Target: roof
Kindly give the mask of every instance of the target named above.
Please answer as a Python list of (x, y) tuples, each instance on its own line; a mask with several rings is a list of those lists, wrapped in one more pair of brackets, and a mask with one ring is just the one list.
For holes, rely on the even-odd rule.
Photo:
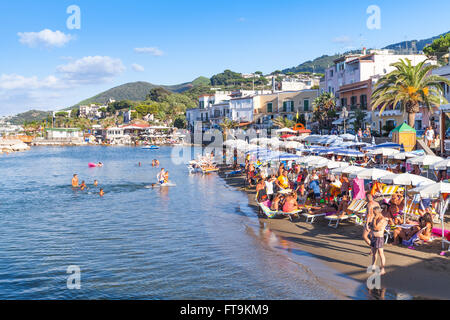
[(132, 129), (136, 128), (145, 129), (150, 127), (150, 125), (148, 124), (127, 124), (129, 125), (124, 125), (120, 126), (120, 128), (127, 129)]
[(407, 124), (406, 123), (402, 123), (402, 124), (393, 130), (391, 131), (394, 132), (412, 132), (416, 133), (416, 130)]
[(68, 132), (72, 132), (81, 131), (81, 129), (77, 128), (47, 128), (44, 130), (49, 131), (55, 131)]

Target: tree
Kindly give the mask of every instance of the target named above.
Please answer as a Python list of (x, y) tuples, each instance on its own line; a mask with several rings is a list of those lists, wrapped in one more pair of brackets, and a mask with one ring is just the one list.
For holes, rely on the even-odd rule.
[(281, 117), (279, 117), (273, 120), (273, 125), (280, 128), (280, 129), (287, 128), (292, 128), (295, 126), (295, 122), (287, 118)]
[(225, 118), (223, 122), (219, 125), (222, 129), (224, 140), (225, 141), (226, 141), (230, 130), (235, 128), (238, 127), (238, 123), (228, 118)]
[(182, 129), (186, 128), (186, 119), (179, 117), (175, 119), (174, 123), (174, 127), (179, 128), (177, 129)]
[(171, 95), (172, 93), (169, 91), (161, 87), (157, 87), (150, 90), (149, 94), (147, 96), (147, 100), (151, 100), (157, 102), (163, 102), (166, 97)]
[(443, 35), (439, 38), (435, 40), (434, 40), (432, 44), (427, 46), (423, 49), (424, 53), (429, 57), (435, 56), (440, 60), (441, 60), (443, 56), (449, 53), (450, 41), (450, 33), (445, 34), (447, 35)]
[(328, 92), (324, 92), (313, 101), (313, 109), (314, 107), (313, 115), (313, 119), (318, 122), (321, 129), (330, 127), (330, 119), (334, 119), (336, 115), (336, 99), (333, 94)]
[(415, 117), (416, 113), (420, 112), (420, 106), (426, 107), (430, 110), (434, 107), (438, 106), (442, 103), (448, 103), (444, 97), (441, 83), (445, 83), (450, 86), (450, 80), (440, 76), (431, 75), (431, 71), (439, 67), (432, 65), (426, 65), (427, 60), (413, 66), (410, 59), (401, 60), (391, 65), (396, 69), (379, 80), (372, 95), (372, 105), (373, 109), (379, 108), (381, 117), (382, 112), (388, 107), (395, 108), (399, 105), (402, 110), (408, 114), (408, 123), (411, 127), (415, 127)]
[(357, 109), (354, 114), (355, 122), (353, 123), (355, 132), (357, 132), (358, 129), (363, 129), (365, 122), (366, 115), (365, 112), (359, 109)]

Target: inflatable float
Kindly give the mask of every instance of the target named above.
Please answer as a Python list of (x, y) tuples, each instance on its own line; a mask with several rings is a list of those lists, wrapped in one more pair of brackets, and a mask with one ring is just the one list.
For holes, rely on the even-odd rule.
[(89, 168), (93, 168), (97, 167), (97, 164), (91, 163), (89, 163), (88, 166)]

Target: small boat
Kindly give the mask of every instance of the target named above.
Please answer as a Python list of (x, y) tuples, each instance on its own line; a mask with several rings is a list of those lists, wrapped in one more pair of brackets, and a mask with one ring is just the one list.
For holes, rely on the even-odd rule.
[(156, 150), (160, 149), (160, 147), (152, 145), (153, 146), (146, 146), (142, 147), (142, 149), (147, 150)]

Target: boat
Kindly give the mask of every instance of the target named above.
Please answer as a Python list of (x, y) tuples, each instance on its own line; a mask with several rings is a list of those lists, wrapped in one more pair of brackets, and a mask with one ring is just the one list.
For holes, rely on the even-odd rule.
[(194, 160), (190, 161), (187, 165), (190, 174), (197, 173), (201, 173), (206, 174), (219, 171), (219, 168), (216, 167), (215, 163), (212, 162), (210, 158), (202, 158), (199, 160)]
[(161, 148), (159, 146), (155, 146), (153, 145), (151, 146), (146, 146), (142, 147), (142, 149), (147, 150), (157, 150)]

